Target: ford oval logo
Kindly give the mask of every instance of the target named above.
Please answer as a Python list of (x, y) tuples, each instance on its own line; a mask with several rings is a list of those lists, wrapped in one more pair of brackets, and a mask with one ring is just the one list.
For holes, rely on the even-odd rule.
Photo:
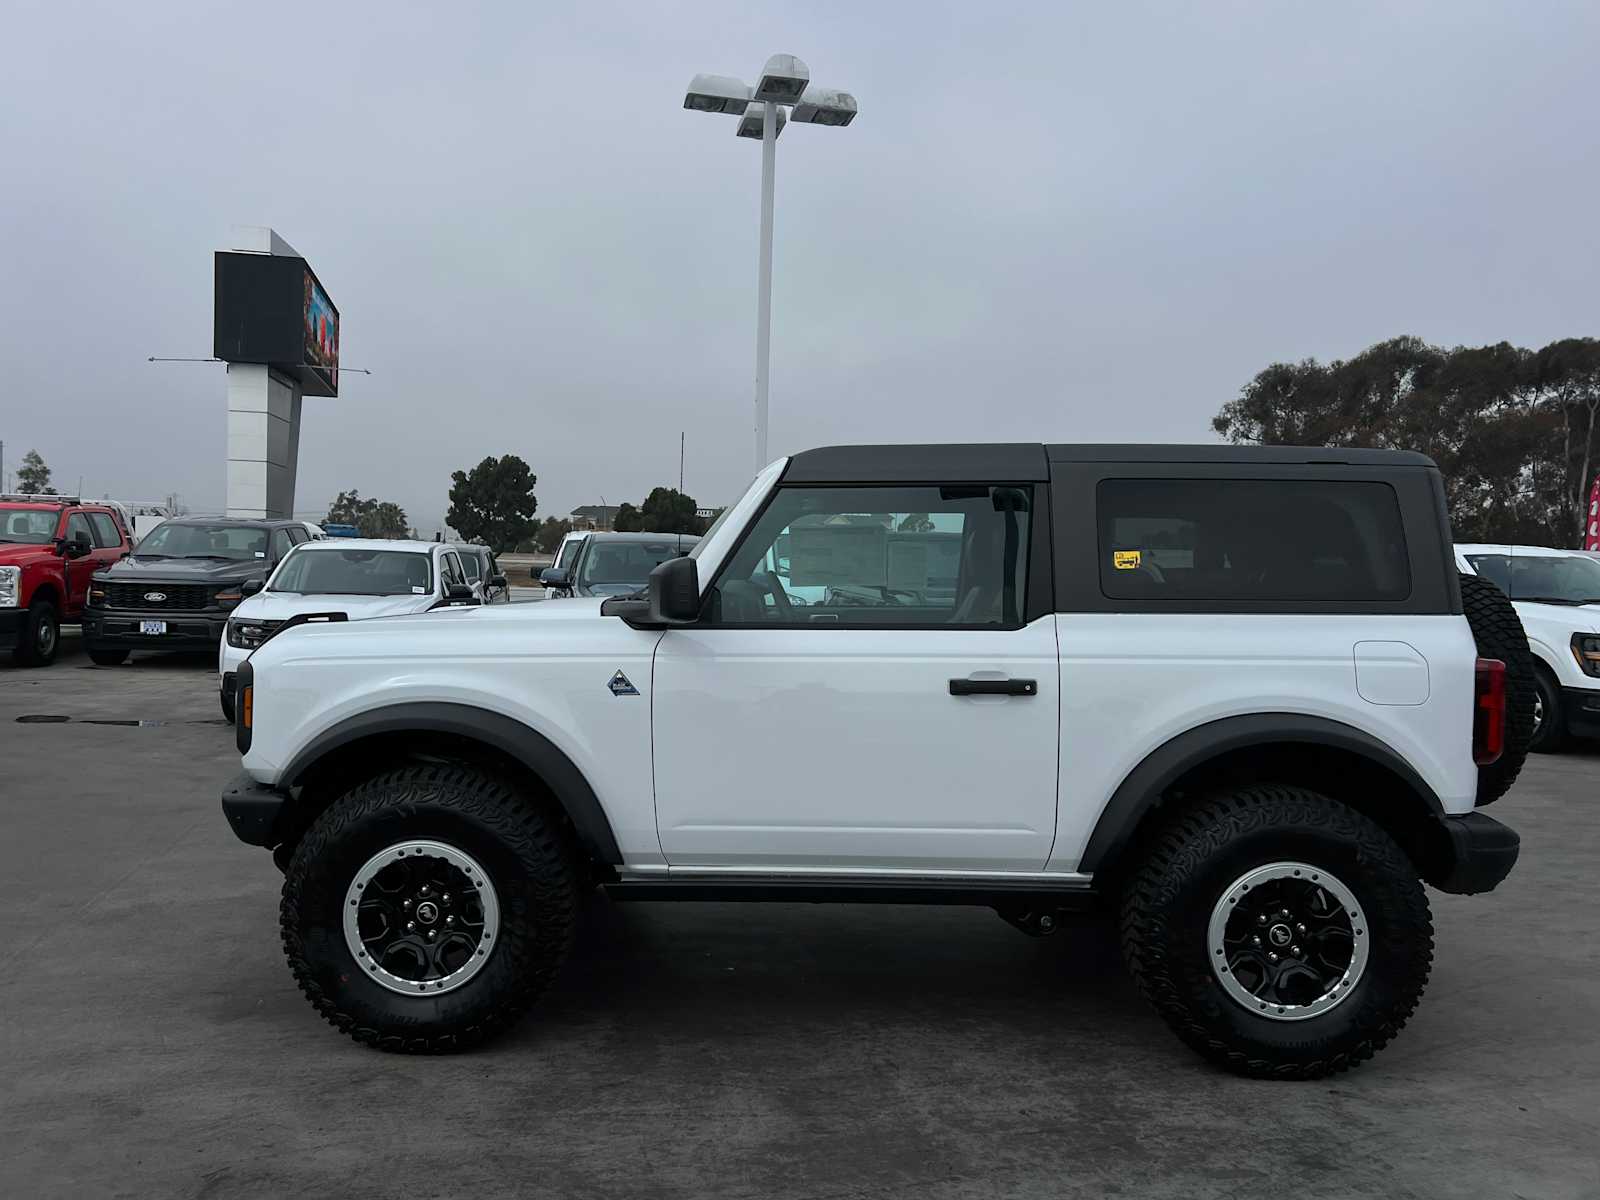
[(143, 597), (145, 601), (153, 603), (161, 603), (166, 601), (167, 597), (166, 593), (156, 591), (145, 593)]

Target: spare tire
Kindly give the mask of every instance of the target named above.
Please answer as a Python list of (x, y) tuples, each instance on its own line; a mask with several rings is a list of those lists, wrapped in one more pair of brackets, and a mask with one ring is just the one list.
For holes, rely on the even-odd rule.
[(1514, 783), (1527, 757), (1533, 734), (1536, 691), (1533, 660), (1520, 619), (1505, 593), (1490, 580), (1464, 572), (1459, 575), (1463, 607), (1480, 657), (1498, 659), (1506, 664), (1506, 728), (1503, 754), (1493, 763), (1479, 767), (1476, 805), (1486, 805), (1500, 798)]

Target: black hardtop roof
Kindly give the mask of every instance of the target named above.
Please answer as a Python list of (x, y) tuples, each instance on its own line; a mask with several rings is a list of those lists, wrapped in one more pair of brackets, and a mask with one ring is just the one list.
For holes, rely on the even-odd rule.
[(1430, 468), (1435, 465), (1428, 456), (1413, 452), (1375, 449), (1207, 444), (1119, 444), (951, 443), (830, 446), (804, 451), (792, 457), (783, 475), (784, 483), (963, 482), (1019, 482), (1048, 480), (1050, 463), (1172, 463), (1280, 465), (1300, 464)]

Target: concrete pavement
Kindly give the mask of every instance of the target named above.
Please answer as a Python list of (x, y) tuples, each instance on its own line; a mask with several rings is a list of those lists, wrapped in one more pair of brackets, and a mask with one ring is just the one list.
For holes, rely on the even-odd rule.
[(115, 669), (92, 668), (73, 642), (54, 668), (26, 672), (0, 665), (0, 1026), (0, 1196), (611, 1196), (816, 1198), (1046, 1196), (1582, 1197), (1600, 1195), (1600, 787), (1600, 753), (1537, 758), (1494, 814), (1523, 832), (1523, 862), (1499, 892), (1474, 899), (1431, 894), (1438, 932), (1436, 970), (1419, 1012), (1394, 1045), (1358, 1071), (1316, 1084), (1248, 1083), (1197, 1060), (1148, 1012), (1124, 976), (1108, 931), (1089, 921), (1046, 941), (1027, 940), (984, 909), (594, 903), (577, 954), (549, 999), (510, 1036), (464, 1057), (413, 1060), (362, 1049), (321, 1022), (293, 987), (276, 939), (278, 876), (267, 855), (235, 841), (215, 799), (237, 762), (217, 708), (211, 663), (148, 657)]

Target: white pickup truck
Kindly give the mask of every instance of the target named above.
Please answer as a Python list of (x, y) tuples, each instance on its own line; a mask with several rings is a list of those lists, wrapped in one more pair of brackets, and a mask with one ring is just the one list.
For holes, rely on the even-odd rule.
[(1514, 866), (1519, 838), (1480, 810), (1506, 790), (1525, 756), (1534, 703), (1525, 638), (1503, 595), (1455, 568), (1438, 470), (1423, 456), (1372, 450), (1029, 445), (833, 447), (773, 462), (687, 556), (661, 563), (642, 595), (475, 608), (287, 630), (269, 638), (237, 669), (240, 774), (221, 801), (234, 831), (285, 870), (281, 929), (291, 970), (319, 1013), (359, 1041), (398, 1052), (461, 1049), (508, 1025), (546, 989), (570, 945), (582, 895), (600, 885), (615, 899), (849, 900), (990, 905), (1027, 934), (1052, 933), (1064, 913), (1105, 907), (1118, 915), (1128, 967), (1156, 1010), (1199, 1053), (1245, 1075), (1312, 1078), (1357, 1064), (1388, 1042), (1412, 1014), (1430, 972), (1433, 934), (1424, 882), (1451, 893), (1490, 891)]

